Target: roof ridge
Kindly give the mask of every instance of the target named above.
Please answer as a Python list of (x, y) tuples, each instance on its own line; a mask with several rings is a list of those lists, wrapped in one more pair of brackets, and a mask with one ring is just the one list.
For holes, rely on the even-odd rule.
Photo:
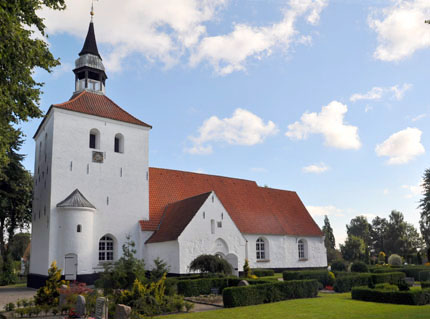
[(173, 172), (187, 173), (188, 174), (202, 175), (214, 177), (224, 178), (227, 179), (245, 181), (254, 183), (258, 186), (256, 187), (261, 187), (255, 182), (257, 181), (247, 179), (231, 177), (227, 176), (218, 175), (203, 173), (186, 171), (182, 170), (174, 169), (163, 168), (155, 167), (148, 167), (150, 168), (160, 170), (165, 170)]
[[(116, 106), (126, 113), (126, 114), (130, 116), (134, 119), (145, 124), (146, 125), (150, 126), (152, 129), (152, 126), (140, 120), (131, 114), (121, 107), (115, 102), (107, 96), (106, 95), (102, 95)], [(92, 92), (87, 92), (90, 93)], [(95, 94), (97, 93), (92, 93)]]
[(83, 91), (70, 99), (69, 100), (62, 103), (56, 104), (51, 104), (54, 106), (62, 106), (75, 101), (76, 100), (87, 91), (83, 90), (85, 91)]

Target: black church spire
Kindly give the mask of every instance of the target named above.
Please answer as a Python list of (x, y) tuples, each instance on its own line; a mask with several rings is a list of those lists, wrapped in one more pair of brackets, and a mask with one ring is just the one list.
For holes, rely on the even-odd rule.
[(95, 35), (93, 22), (91, 20), (89, 27), (87, 35), (85, 40), (84, 45), (80, 53), (79, 52), (79, 56), (81, 56), (85, 54), (92, 54), (98, 56), (101, 60), (101, 57), (98, 51)]

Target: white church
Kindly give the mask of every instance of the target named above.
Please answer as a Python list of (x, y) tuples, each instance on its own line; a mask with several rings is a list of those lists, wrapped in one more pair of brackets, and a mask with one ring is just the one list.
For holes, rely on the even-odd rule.
[(187, 274), (190, 261), (202, 254), (216, 254), (225, 259), (232, 265), (235, 274), (242, 270), (245, 259), (249, 260), (251, 268), (290, 269), (327, 267), (327, 262), (323, 234), (295, 192), (257, 186), (255, 181), (166, 169), (149, 167), (148, 153), (150, 125), (132, 116), (107, 97), (105, 87), (107, 76), (96, 43), (93, 21), (91, 22), (83, 47), (75, 64), (75, 90), (70, 100), (50, 107), (34, 136), (36, 146), (35, 155), (31, 256), (28, 286), (37, 287), (44, 285), (50, 264), (55, 260), (67, 280), (93, 283), (105, 262), (113, 262), (120, 258), (127, 234), (136, 243), (137, 257), (144, 259), (148, 269), (152, 268), (153, 260), (159, 257), (169, 264), (171, 274)]

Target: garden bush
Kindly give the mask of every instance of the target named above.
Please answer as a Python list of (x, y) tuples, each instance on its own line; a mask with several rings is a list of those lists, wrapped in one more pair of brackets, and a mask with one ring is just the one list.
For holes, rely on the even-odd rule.
[(321, 283), (324, 287), (328, 285), (332, 285), (333, 284), (332, 279), (329, 275), (329, 272), (326, 270), (309, 270), (307, 271), (284, 271), (283, 274), (283, 279), (286, 281), (293, 280), (297, 280), (314, 279)]
[(419, 281), (430, 281), (430, 270), (426, 270), (424, 271), (420, 271), (419, 274)]
[(345, 271), (347, 270), (346, 266), (344, 262), (340, 260), (335, 260), (331, 265), (331, 269), (333, 272), (340, 271)]
[(359, 300), (376, 302), (397, 304), (416, 305), (422, 305), (430, 303), (430, 289), (417, 290), (405, 291), (385, 291), (381, 289), (372, 289), (365, 287), (354, 287), (351, 293), (352, 299)]
[(398, 271), (401, 271), (401, 269), (394, 269), (390, 267), (382, 267), (384, 268), (379, 267), (378, 268), (374, 268), (370, 270), (373, 273), (390, 273)]
[(57, 268), (56, 261), (53, 261), (48, 271), (48, 278), (45, 283), (45, 286), (40, 287), (37, 292), (35, 296), (35, 303), (38, 305), (55, 305), (59, 303), (59, 288), (67, 283), (63, 280), (61, 280), (61, 269)]
[(405, 278), (405, 273), (401, 272), (392, 272), (390, 273), (375, 273), (371, 274), (371, 277), (374, 284), (384, 283), (397, 284), (402, 280)]
[(274, 276), (275, 273), (274, 270), (269, 269), (265, 269), (255, 268), (256, 269), (252, 269), (252, 274), (256, 275), (257, 277), (261, 277)]
[(355, 261), (351, 266), (351, 272), (355, 272), (366, 273), (369, 271), (367, 265), (363, 262), (359, 261)]
[(402, 264), (402, 257), (396, 254), (392, 254), (388, 259), (388, 263), (393, 266), (401, 266)]
[(405, 266), (400, 269), (397, 270), (405, 273), (407, 277), (412, 277), (416, 280), (414, 281), (419, 281), (420, 276), (419, 275), (420, 272), (422, 271), (426, 271), (430, 270), (430, 268), (426, 266)]
[(370, 279), (371, 281), (371, 274), (359, 273), (355, 274), (351, 274), (347, 276), (343, 276), (336, 279), (336, 281), (334, 285), (334, 290), (337, 292), (348, 292), (350, 291), (352, 287), (359, 286), (367, 286), (369, 282)]
[(264, 284), (239, 287), (233, 287), (225, 288), (223, 292), (223, 300), (225, 308), (251, 305), (274, 302), (283, 300), (301, 298), (307, 298), (316, 297), (318, 292), (318, 282), (315, 280), (292, 280), (294, 281), (268, 283)]
[(192, 271), (196, 271), (204, 273), (218, 273), (227, 274), (227, 275), (232, 273), (232, 268), (230, 264), (224, 259), (218, 256), (212, 255), (204, 254), (197, 257), (190, 263), (189, 268)]
[(421, 283), (421, 287), (422, 289), (429, 288), (430, 288), (430, 281), (424, 281), (422, 282)]

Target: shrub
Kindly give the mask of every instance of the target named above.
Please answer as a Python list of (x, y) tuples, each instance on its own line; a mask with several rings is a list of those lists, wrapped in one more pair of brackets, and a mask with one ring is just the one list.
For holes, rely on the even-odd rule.
[(13, 311), (15, 308), (15, 304), (11, 302), (9, 304), (8, 302), (5, 306), (4, 304), (4, 309), (6, 312)]
[(230, 264), (225, 260), (219, 256), (211, 255), (201, 255), (196, 258), (190, 263), (189, 268), (192, 271), (198, 271), (204, 273), (215, 273), (232, 274), (232, 268)]
[(425, 266), (404, 266), (404, 267), (398, 270), (399, 271), (401, 271), (405, 273), (407, 277), (413, 277), (415, 281), (419, 281), (420, 276), (420, 272), (423, 271), (429, 270), (429, 268)]
[(252, 269), (252, 274), (257, 275), (255, 276), (261, 277), (274, 276), (275, 273), (274, 270), (268, 269), (263, 269), (255, 268), (257, 269)]
[(187, 301), (186, 300), (184, 304), (186, 311), (187, 312), (188, 312), (194, 308), (195, 304), (191, 302)]
[(388, 291), (399, 291), (399, 287), (397, 285), (393, 285), (388, 283), (384, 283), (380, 284), (376, 284), (374, 288), (379, 290)]
[(346, 271), (346, 266), (344, 262), (340, 260), (338, 260), (334, 261), (331, 265), (331, 270), (334, 271)]
[(250, 268), (248, 259), (245, 259), (245, 262), (243, 268), (244, 275), (247, 279), (248, 278), (251, 276), (251, 268)]
[(274, 302), (283, 300), (301, 298), (307, 298), (316, 297), (318, 292), (318, 284), (316, 280), (297, 280), (299, 281), (278, 282), (268, 283), (259, 285), (255, 285), (240, 287), (233, 287), (225, 288), (223, 292), (223, 300), (225, 308), (251, 305)]
[(360, 261), (355, 261), (351, 266), (351, 272), (355, 272), (366, 273), (368, 272), (368, 268), (366, 264), (365, 263)]
[(410, 289), (408, 283), (403, 279), (399, 281), (397, 285), (400, 291), (409, 291)]
[(378, 258), (378, 264), (384, 264), (385, 262), (386, 255), (382, 250), (380, 253), (379, 251)]
[(346, 292), (350, 291), (352, 287), (359, 286), (367, 286), (369, 281), (370, 279), (371, 281), (371, 276), (370, 274), (366, 274), (362, 273), (364, 274), (351, 274), (347, 276), (338, 277), (334, 285), (334, 290), (337, 292)]
[[(55, 305), (59, 303), (59, 291), (58, 291), (61, 286), (66, 284), (65, 280), (61, 280), (61, 269), (57, 268), (56, 261), (53, 261), (48, 271), (48, 278), (46, 281), (45, 286), (39, 288), (36, 294), (35, 299), (35, 303), (38, 305)], [(23, 302), (24, 306), (27, 307), (28, 305), (24, 299)]]
[(424, 271), (420, 271), (419, 274), (419, 280), (422, 281), (430, 281), (430, 270), (426, 270)]
[(150, 280), (151, 282), (155, 282), (160, 280), (163, 276), (165, 274), (169, 273), (170, 269), (170, 265), (169, 267), (166, 262), (158, 257), (154, 260), (154, 268), (152, 268), (149, 274)]
[(400, 280), (404, 280), (405, 276), (406, 275), (402, 272), (393, 272), (389, 273), (375, 273), (371, 274), (371, 277), (374, 284), (383, 283), (398, 284)]
[(397, 304), (416, 305), (422, 305), (430, 303), (430, 289), (419, 290), (403, 291), (386, 291), (379, 289), (372, 289), (365, 287), (357, 287), (353, 288), (351, 293), (352, 299), (359, 300), (377, 302)]
[(425, 282), (421, 282), (421, 287), (422, 289), (429, 288), (430, 288), (430, 281), (423, 281)]
[(284, 271), (283, 274), (283, 279), (286, 281), (293, 280), (297, 280), (314, 279), (320, 282), (323, 286), (324, 287), (331, 284), (332, 283), (331, 279), (327, 270), (309, 270), (307, 271)]
[(333, 285), (335, 282), (335, 275), (334, 273), (330, 271), (328, 274), (328, 279), (329, 279), (327, 283), (328, 286), (333, 286)]
[(402, 264), (402, 257), (396, 254), (392, 254), (388, 259), (388, 263), (393, 266), (401, 266)]

